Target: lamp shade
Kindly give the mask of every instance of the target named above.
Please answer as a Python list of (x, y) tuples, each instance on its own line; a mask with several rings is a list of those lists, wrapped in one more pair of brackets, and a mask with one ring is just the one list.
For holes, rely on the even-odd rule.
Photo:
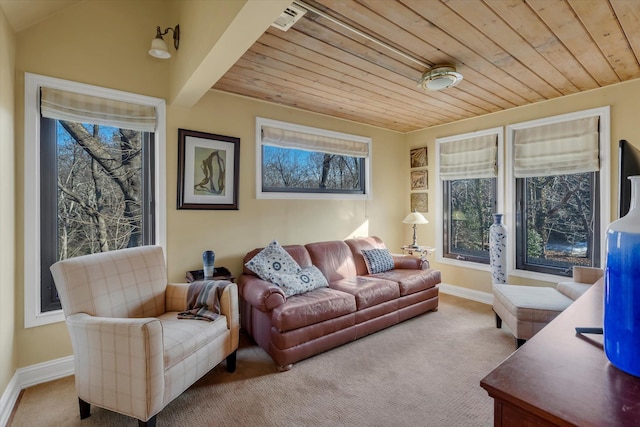
[(421, 213), (417, 212), (410, 212), (412, 213), (408, 214), (402, 222), (408, 224), (426, 224), (429, 222), (428, 221)]
[(148, 52), (151, 56), (162, 59), (167, 59), (171, 57), (171, 55), (168, 50), (166, 42), (160, 37), (157, 37), (152, 40), (150, 49)]

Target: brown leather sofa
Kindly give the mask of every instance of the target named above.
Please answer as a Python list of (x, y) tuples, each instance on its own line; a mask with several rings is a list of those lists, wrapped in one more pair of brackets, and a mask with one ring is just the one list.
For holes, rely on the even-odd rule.
[[(440, 271), (431, 269), (428, 262), (408, 255), (393, 255), (394, 266), (392, 270), (370, 275), (362, 253), (363, 249), (385, 248), (383, 241), (375, 236), (341, 241), (330, 241), (288, 246), (283, 247), (302, 268), (315, 264), (327, 279), (329, 286), (286, 298), (279, 286), (263, 280), (245, 267), (238, 280), (242, 327), (272, 358), (280, 370), (287, 370), (296, 362), (372, 333), (428, 311), (436, 311), (438, 307), (438, 285), (441, 280)], [(262, 248), (258, 248), (248, 253), (244, 259), (244, 264), (254, 257)]]

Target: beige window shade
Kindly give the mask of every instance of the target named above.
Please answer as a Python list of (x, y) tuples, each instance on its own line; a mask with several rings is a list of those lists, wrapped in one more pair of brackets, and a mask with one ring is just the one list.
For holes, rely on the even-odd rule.
[(514, 174), (516, 178), (569, 174), (599, 171), (599, 135), (598, 128), (599, 118), (598, 116), (518, 130), (514, 131)]
[(156, 114), (155, 107), (151, 106), (132, 103), (43, 87), (41, 91), (41, 113), (43, 117), (60, 120), (96, 124), (134, 130), (154, 132), (156, 124)]
[(482, 136), (452, 141), (440, 144), (440, 178), (444, 180), (472, 179), (481, 178), (491, 178), (497, 176), (497, 134), (491, 134)]
[(364, 142), (314, 134), (306, 133), (267, 126), (262, 126), (262, 144), (279, 147), (321, 152), (325, 153), (355, 157), (364, 158), (368, 157), (369, 153), (369, 148), (368, 144)]

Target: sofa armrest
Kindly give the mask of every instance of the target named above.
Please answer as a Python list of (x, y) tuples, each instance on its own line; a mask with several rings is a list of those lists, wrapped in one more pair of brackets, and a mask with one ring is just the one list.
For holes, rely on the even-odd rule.
[(604, 274), (603, 270), (599, 268), (578, 266), (573, 266), (573, 282), (589, 284), (593, 284), (601, 278)]
[(238, 283), (240, 288), (240, 293), (243, 299), (252, 306), (263, 312), (268, 312), (285, 303), (286, 298), (282, 290), (276, 285), (254, 276), (244, 274), (239, 277)]
[(412, 269), (421, 270), (428, 269), (430, 266), (428, 261), (410, 255), (392, 254), (392, 257), (394, 261), (394, 269)]
[[(77, 396), (86, 401), (121, 413), (130, 414), (136, 418), (145, 420), (162, 409), (164, 389), (164, 357), (161, 321), (155, 318), (116, 318), (94, 317), (82, 312), (67, 316), (66, 321), (74, 350), (74, 359)], [(132, 406), (128, 399), (125, 404), (121, 396), (147, 396), (140, 402), (148, 402), (145, 404)], [(101, 381), (107, 377), (115, 380)], [(120, 408), (120, 400), (124, 406)]]

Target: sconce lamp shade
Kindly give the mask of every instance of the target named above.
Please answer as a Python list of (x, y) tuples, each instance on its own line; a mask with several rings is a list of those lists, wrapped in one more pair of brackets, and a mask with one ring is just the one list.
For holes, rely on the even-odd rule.
[(428, 221), (421, 213), (417, 212), (410, 212), (412, 213), (408, 214), (402, 222), (408, 224), (426, 224), (429, 222)]
[(167, 44), (162, 37), (157, 37), (152, 40), (150, 49), (148, 52), (151, 56), (162, 59), (170, 59), (171, 55), (168, 50)]
[(160, 26), (157, 27), (156, 32), (156, 36), (152, 41), (150, 50), (147, 52), (153, 57), (161, 59), (167, 59), (171, 58), (168, 47), (166, 43), (163, 38), (163, 36), (168, 34), (171, 31), (173, 34), (174, 47), (177, 51), (179, 47), (180, 35), (180, 26), (176, 24), (175, 28), (169, 27), (162, 31)]

